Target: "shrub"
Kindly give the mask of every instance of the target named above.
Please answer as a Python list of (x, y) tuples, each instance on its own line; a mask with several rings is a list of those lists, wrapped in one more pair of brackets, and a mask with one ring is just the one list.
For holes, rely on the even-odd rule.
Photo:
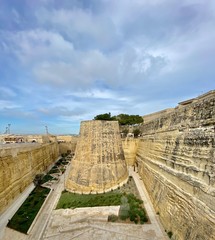
[(172, 231), (168, 231), (167, 234), (169, 238), (171, 238), (173, 234)]
[(140, 200), (136, 198), (133, 194), (119, 193), (116, 191), (111, 191), (108, 193), (98, 194), (90, 194), (86, 195), (82, 194), (76, 194), (65, 191), (63, 191), (59, 201), (57, 205), (57, 209), (62, 208), (72, 208), (83, 207), (106, 206), (114, 206), (120, 205), (119, 214), (119, 219), (124, 220), (129, 219), (137, 224), (138, 223), (144, 224), (143, 223), (148, 221), (145, 210), (144, 209), (140, 203)]
[(129, 217), (130, 221), (135, 221), (135, 220), (137, 216), (133, 211), (129, 211)]
[(118, 220), (118, 216), (117, 216), (113, 214), (112, 214), (108, 216), (108, 221), (111, 222), (116, 222)]
[(141, 216), (140, 219), (140, 223), (143, 224), (148, 221), (148, 220), (147, 216), (143, 215), (145, 216)]
[(35, 185), (35, 186), (39, 186), (41, 184), (42, 180), (42, 179), (44, 176), (44, 174), (37, 174), (34, 179), (33, 182)]
[(138, 218), (135, 218), (134, 220), (135, 224), (138, 224), (139, 221)]
[(51, 189), (44, 188), (37, 186), (33, 191), (21, 206), (9, 222), (7, 226), (18, 231), (25, 233), (27, 233), (28, 230), (35, 217), (40, 209), (42, 205), (45, 200), (45, 197), (50, 190)]

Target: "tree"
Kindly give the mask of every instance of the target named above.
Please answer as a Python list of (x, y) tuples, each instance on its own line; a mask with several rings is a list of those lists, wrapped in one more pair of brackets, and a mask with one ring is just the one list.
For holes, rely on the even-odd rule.
[(110, 113), (101, 114), (94, 117), (94, 120), (111, 120), (111, 113), (109, 112)]
[(143, 118), (141, 116), (137, 115), (120, 114), (119, 114), (120, 115), (116, 116), (117, 120), (118, 120), (120, 125), (131, 125), (138, 124), (143, 122)]
[(140, 129), (136, 128), (138, 129), (134, 129), (133, 131), (134, 137), (139, 137), (137, 136), (141, 133)]
[(35, 185), (35, 186), (39, 186), (42, 182), (42, 180), (44, 176), (44, 174), (37, 174), (34, 179), (33, 182)]
[(123, 137), (126, 137), (129, 131), (129, 129), (128, 128), (124, 128), (122, 131), (123, 135)]
[(120, 114), (116, 116), (111, 116), (111, 115), (110, 111), (109, 113), (101, 114), (94, 117), (94, 120), (107, 120), (111, 121), (115, 120), (115, 121), (117, 120), (118, 121), (120, 125), (130, 125), (139, 124), (143, 122), (143, 118), (141, 116), (137, 115)]

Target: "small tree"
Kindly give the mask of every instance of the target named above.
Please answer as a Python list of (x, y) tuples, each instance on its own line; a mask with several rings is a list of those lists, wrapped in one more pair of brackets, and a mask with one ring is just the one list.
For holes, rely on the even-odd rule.
[(101, 114), (94, 117), (94, 120), (112, 120), (111, 117), (111, 113), (109, 112), (110, 113)]
[(34, 179), (33, 182), (35, 185), (35, 186), (39, 186), (42, 182), (42, 180), (44, 176), (44, 174), (37, 174)]
[(126, 127), (125, 129), (122, 130), (123, 135), (126, 137), (129, 131)]
[(141, 133), (140, 129), (134, 129), (133, 131), (134, 137), (139, 137), (137, 136)]

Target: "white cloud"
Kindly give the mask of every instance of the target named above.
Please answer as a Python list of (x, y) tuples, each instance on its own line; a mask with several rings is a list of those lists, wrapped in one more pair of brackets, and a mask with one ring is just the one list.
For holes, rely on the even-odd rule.
[(11, 88), (5, 87), (0, 87), (0, 94), (1, 92), (0, 97), (1, 99), (5, 99), (15, 97), (17, 95)]
[(9, 109), (13, 109), (22, 107), (20, 105), (13, 102), (14, 101), (4, 100), (0, 100), (0, 110)]
[(15, 52), (16, 55), (23, 63), (28, 65), (37, 61), (46, 60), (57, 59), (61, 59), (63, 58), (66, 62), (66, 59), (70, 57), (73, 53), (73, 44), (65, 40), (59, 33), (47, 31), (43, 29), (33, 29), (35, 30), (30, 30), (15, 32), (6, 32), (6, 39), (10, 41), (10, 46), (11, 52)]
[[(192, 95), (204, 89), (214, 88), (214, 57), (215, 51), (214, 42), (215, 6), (214, 1), (206, 3), (202, 0), (187, 0), (183, 1), (171, 0), (161, 0), (149, 1), (145, 0), (91, 1), (67, 1), (62, 3), (54, 0), (42, 0), (35, 3), (29, 2), (17, 8), (15, 4), (11, 5), (10, 10), (1, 10), (0, 20), (4, 26), (0, 31), (0, 52), (1, 94), (0, 109), (4, 116), (12, 116), (14, 109), (14, 118), (22, 116), (27, 118), (34, 114), (42, 119), (40, 124), (46, 122), (58, 127), (62, 124), (74, 123), (80, 120), (91, 119), (96, 115), (106, 111), (116, 115), (123, 112), (135, 114), (140, 114), (158, 110), (169, 106), (171, 101), (177, 104), (177, 99)], [(14, 16), (13, 22), (8, 19), (8, 11)]]
[(78, 8), (68, 9), (53, 9), (50, 11), (43, 8), (36, 12), (36, 15), (39, 22), (44, 25), (51, 25), (53, 29), (59, 29), (62, 33), (66, 34), (69, 39), (76, 40), (76, 47), (84, 47), (83, 44), (86, 46), (92, 44), (92, 42), (96, 43), (96, 47), (108, 47), (113, 45), (115, 40), (119, 37), (116, 30), (111, 18), (106, 15), (105, 16), (101, 14), (94, 15), (90, 10), (86, 10)]

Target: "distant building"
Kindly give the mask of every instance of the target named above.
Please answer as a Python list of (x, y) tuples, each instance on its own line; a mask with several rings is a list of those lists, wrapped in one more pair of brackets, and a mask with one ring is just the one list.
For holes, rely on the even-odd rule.
[(0, 138), (0, 142), (4, 144), (16, 143), (20, 143), (25, 142), (25, 140), (23, 136), (18, 135), (14, 135), (4, 134), (5, 135), (1, 135)]

